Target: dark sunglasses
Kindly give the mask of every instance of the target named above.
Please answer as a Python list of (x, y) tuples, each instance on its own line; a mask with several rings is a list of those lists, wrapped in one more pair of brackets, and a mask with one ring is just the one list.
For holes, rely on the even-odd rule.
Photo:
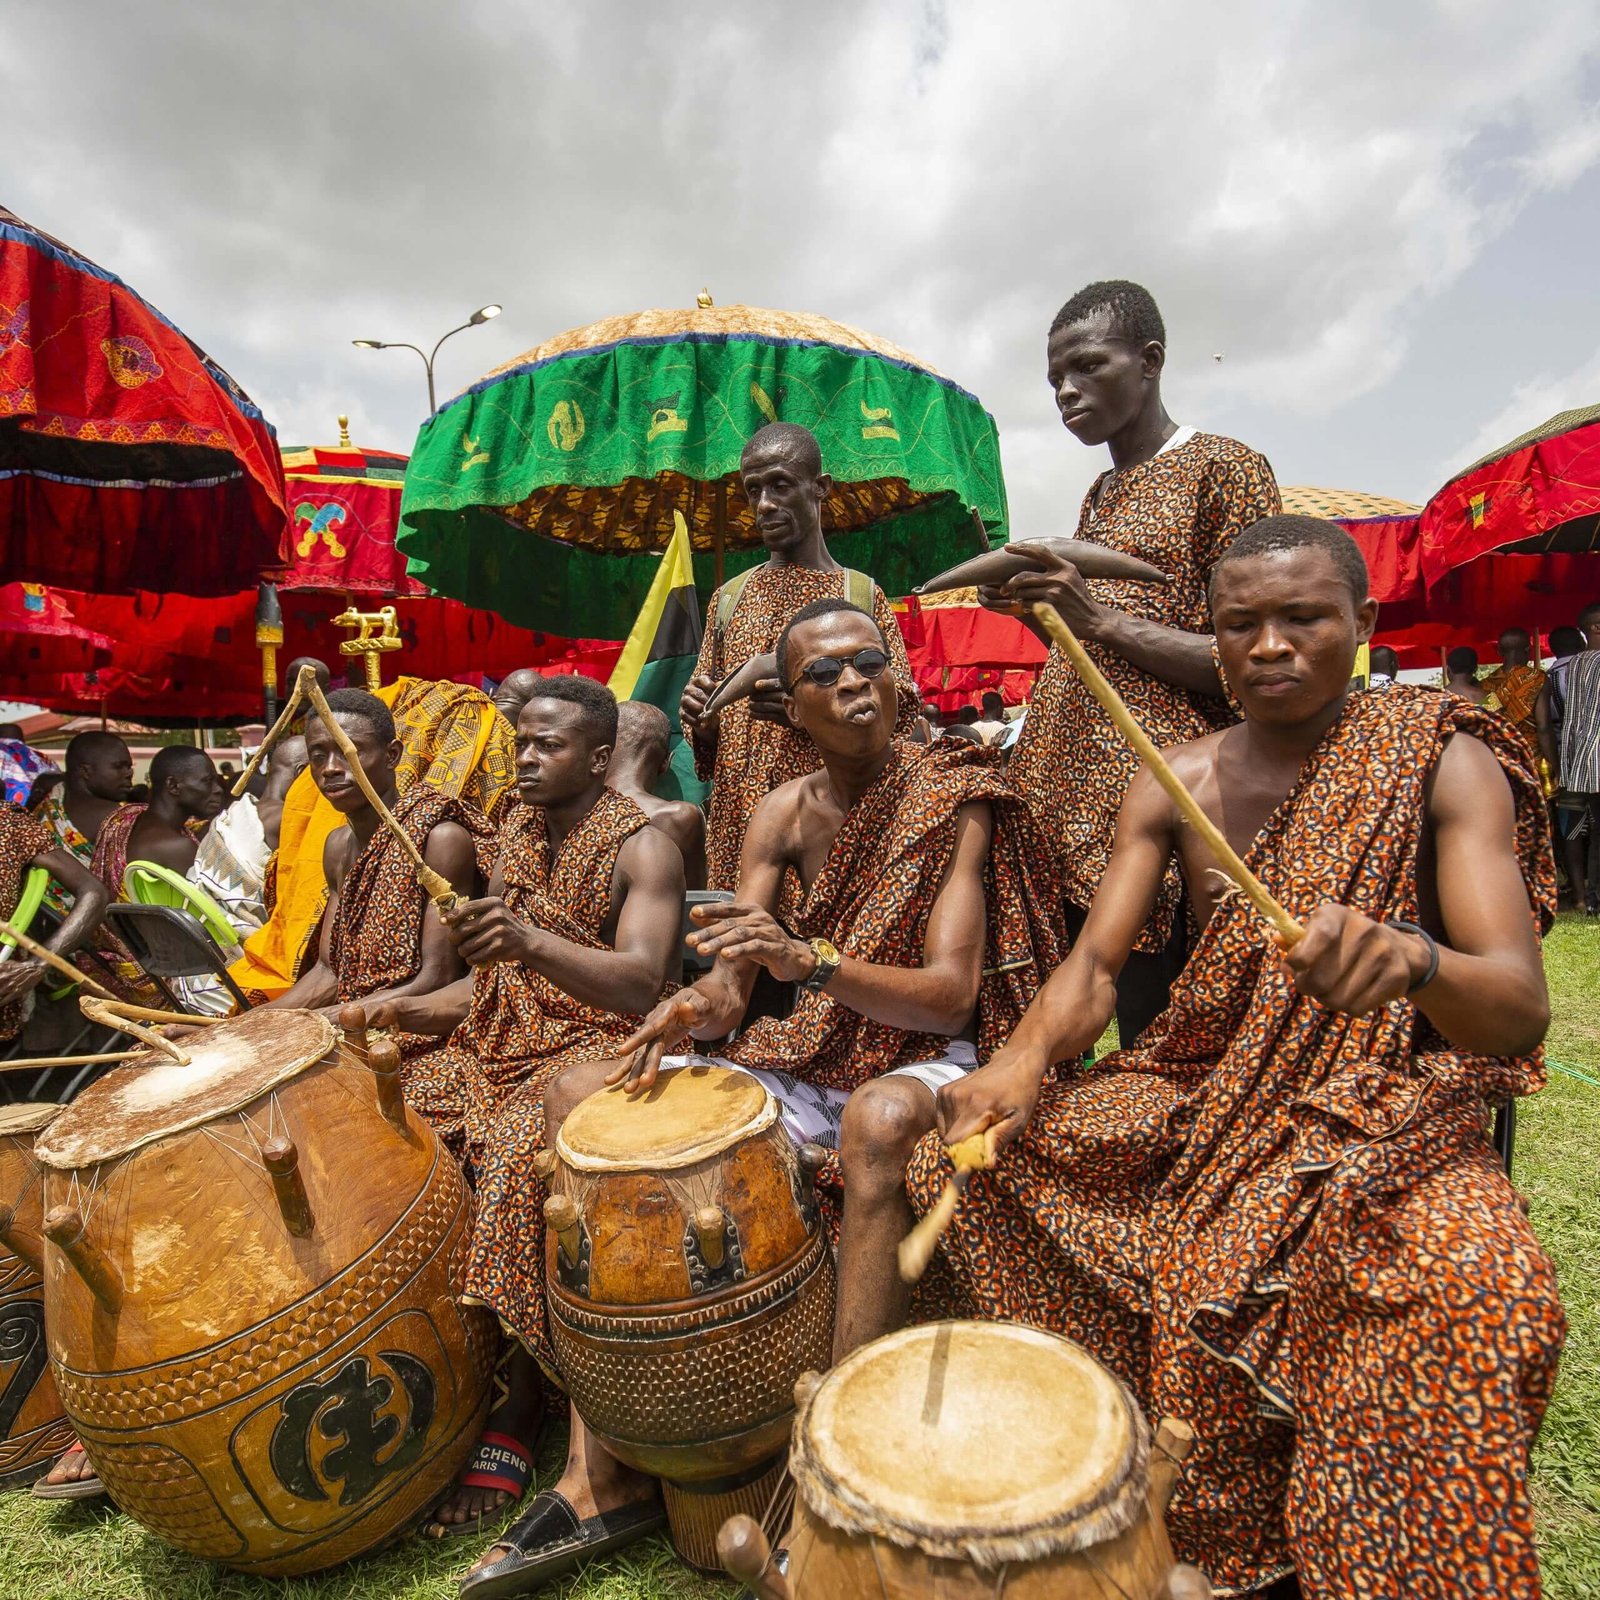
[(831, 687), (839, 681), (847, 665), (852, 666), (864, 679), (873, 680), (881, 676), (887, 667), (889, 658), (883, 650), (875, 647), (867, 647), (846, 658), (822, 657), (811, 662), (801, 669), (800, 676), (823, 688)]

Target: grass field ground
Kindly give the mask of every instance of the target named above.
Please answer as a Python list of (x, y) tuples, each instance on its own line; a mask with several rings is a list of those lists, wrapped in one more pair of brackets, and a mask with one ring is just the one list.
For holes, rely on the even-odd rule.
[[(1548, 1043), (1554, 1068), (1549, 1089), (1521, 1108), (1515, 1178), (1530, 1200), (1533, 1223), (1558, 1266), (1571, 1330), (1556, 1391), (1534, 1458), (1548, 1600), (1600, 1600), (1600, 1263), (1600, 1005), (1600, 924), (1564, 915), (1546, 949), (1555, 1016)], [(0, 1596), (7, 1600), (448, 1600), (457, 1593), (452, 1578), (487, 1541), (407, 1542), (386, 1553), (315, 1579), (270, 1581), (245, 1578), (182, 1556), (114, 1512), (47, 1506), (23, 1495), (0, 1496)], [(658, 1540), (543, 1592), (555, 1600), (719, 1600), (736, 1590), (693, 1574)], [(551, 1482), (558, 1471), (563, 1441), (550, 1439), (541, 1461), (541, 1482)]]

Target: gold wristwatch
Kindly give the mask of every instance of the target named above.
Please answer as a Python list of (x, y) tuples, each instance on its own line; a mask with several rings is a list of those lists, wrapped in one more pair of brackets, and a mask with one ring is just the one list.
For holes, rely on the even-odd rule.
[(807, 941), (817, 963), (812, 973), (797, 985), (799, 993), (819, 993), (837, 972), (842, 962), (842, 954), (828, 939), (816, 937)]

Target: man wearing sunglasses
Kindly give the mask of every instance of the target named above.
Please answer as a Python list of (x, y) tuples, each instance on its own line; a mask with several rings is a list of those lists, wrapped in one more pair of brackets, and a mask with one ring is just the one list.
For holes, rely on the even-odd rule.
[(823, 467), (819, 445), (809, 430), (794, 423), (775, 423), (758, 430), (746, 444), (740, 464), (741, 483), (768, 556), (764, 564), (732, 578), (712, 595), (707, 627), (694, 674), (682, 698), (681, 717), (701, 778), (712, 783), (707, 828), (708, 886), (731, 891), (738, 881), (741, 846), (759, 800), (778, 785), (818, 769), (819, 757), (808, 736), (785, 717), (781, 685), (774, 679), (761, 680), (754, 694), (708, 716), (705, 707), (719, 685), (754, 657), (770, 653), (788, 620), (810, 601), (841, 597), (872, 613), (883, 635), (901, 697), (893, 715), (902, 733), (911, 732), (919, 701), (890, 601), (867, 575), (841, 567), (826, 548), (821, 512), (834, 483)]
[(707, 976), (657, 1007), (611, 1061), (570, 1067), (546, 1092), (550, 1138), (572, 1106), (606, 1081), (644, 1093), (662, 1067), (704, 1057), (665, 1056), (693, 1039), (722, 1039), (740, 1019), (759, 971), (800, 988), (792, 1015), (756, 1021), (718, 1059), (759, 1076), (779, 1101), (790, 1138), (838, 1151), (839, 1163), (820, 1183), (825, 1206), (847, 1197), (838, 1255), (837, 1356), (899, 1325), (910, 1298), (895, 1269), (895, 1248), (911, 1224), (903, 1170), (919, 1137), (934, 1126), (937, 1090), (968, 1072), (997, 1044), (1065, 951), (1054, 861), (1029, 808), (1007, 785), (996, 755), (947, 740), (927, 747), (895, 737), (896, 690), (882, 633), (872, 616), (838, 599), (803, 607), (777, 645), (785, 715), (815, 743), (822, 770), (778, 787), (758, 804), (747, 835), (734, 902), (695, 908), (692, 945), (717, 959)]

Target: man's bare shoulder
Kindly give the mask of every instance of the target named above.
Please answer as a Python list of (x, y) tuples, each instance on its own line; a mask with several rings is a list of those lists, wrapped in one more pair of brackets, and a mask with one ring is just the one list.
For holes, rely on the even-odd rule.
[(1170, 768), (1191, 789), (1202, 781), (1216, 774), (1225, 749), (1236, 729), (1227, 728), (1167, 749), (1163, 753)]
[(681, 880), (683, 869), (681, 853), (676, 842), (653, 822), (629, 835), (620, 848), (616, 860), (616, 872), (631, 885), (645, 883), (653, 885), (674, 876)]

